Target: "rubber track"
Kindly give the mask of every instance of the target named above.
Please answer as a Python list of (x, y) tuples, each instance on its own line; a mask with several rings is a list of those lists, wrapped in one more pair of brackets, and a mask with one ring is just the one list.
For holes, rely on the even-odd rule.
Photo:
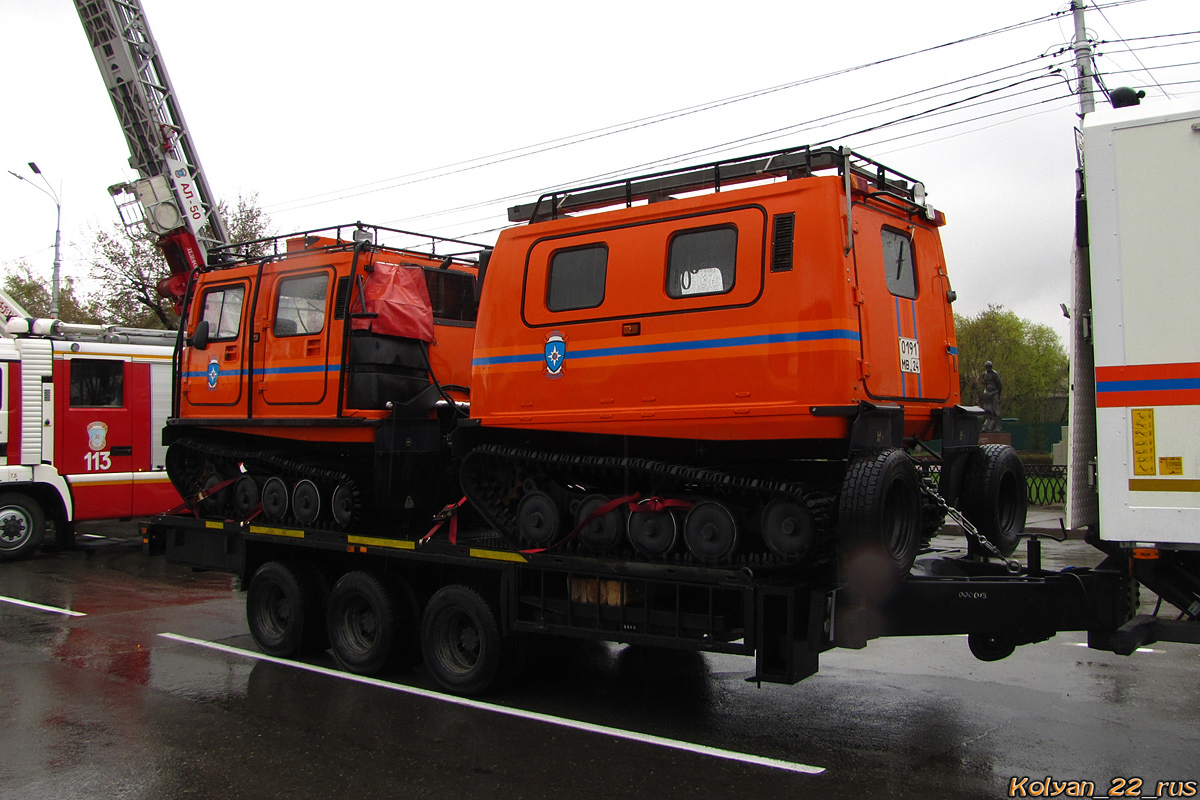
[[(333, 469), (268, 451), (231, 447), (191, 438), (182, 438), (170, 445), (184, 447), (206, 455), (244, 463), (252, 477), (271, 476), (278, 475), (290, 483), (305, 478), (325, 484), (335, 485), (342, 483), (350, 485), (356, 505), (352, 517), (352, 523), (361, 520), (364, 511), (359, 481), (347, 471)], [(337, 529), (330, 518), (305, 525), (315, 529)], [(294, 521), (289, 503), (288, 516), (279, 522)]]
[[(593, 483), (598, 478), (612, 484), (630, 474), (632, 487), (646, 495), (651, 491), (672, 495), (701, 495), (733, 500), (760, 510), (773, 499), (786, 499), (807, 509), (814, 519), (817, 535), (813, 549), (799, 562), (785, 560), (765, 550), (737, 555), (726, 567), (737, 569), (747, 566), (770, 567), (818, 566), (830, 562), (835, 554), (835, 534), (831, 518), (834, 496), (802, 483), (770, 480), (642, 458), (608, 457), (533, 450), (495, 445), (484, 445), (473, 450), (465, 457), (460, 475), (463, 491), (474, 506), (497, 531), (516, 548), (527, 546), (516, 531), (515, 502), (506, 508), (502, 494), (512, 487), (498, 482), (495, 476), (512, 475), (512, 468), (524, 474), (549, 471), (560, 484)], [(699, 563), (681, 544), (674, 555), (678, 560)], [(634, 560), (655, 561), (629, 550), (623, 557)]]

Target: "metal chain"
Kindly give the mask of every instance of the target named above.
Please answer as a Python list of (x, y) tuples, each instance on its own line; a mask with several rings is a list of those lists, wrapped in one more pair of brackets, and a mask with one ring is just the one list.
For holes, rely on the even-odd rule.
[(932, 484), (932, 480), (926, 477), (921, 479), (920, 488), (923, 493), (936, 502), (940, 509), (960, 526), (970, 539), (972, 537), (984, 550), (1005, 563), (1010, 573), (1015, 574), (1019, 573), (1021, 569), (1020, 563), (1015, 560), (1009, 559), (956, 508), (949, 505)]

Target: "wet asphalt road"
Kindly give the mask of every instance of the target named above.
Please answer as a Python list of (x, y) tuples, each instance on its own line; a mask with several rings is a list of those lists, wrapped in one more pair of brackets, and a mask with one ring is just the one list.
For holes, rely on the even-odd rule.
[[(86, 613), (74, 617), (0, 601), (0, 798), (338, 798), (359, 797), (514, 798), (1005, 797), (1013, 777), (1094, 781), (1097, 795), (1107, 795), (1115, 778), (1142, 778), (1142, 796), (1154, 796), (1158, 781), (1200, 781), (1200, 647), (1161, 643), (1127, 658), (1080, 647), (1082, 634), (1064, 634), (993, 664), (975, 661), (961, 637), (874, 641), (863, 651), (834, 651), (823, 656), (821, 673), (793, 687), (745, 683), (754, 666), (749, 659), (580, 643), (543, 643), (535, 649), (523, 683), (487, 700), (495, 704), (824, 769), (808, 774), (578, 730), (398, 691), (394, 686), (434, 687), (420, 666), (389, 677), (389, 685), (372, 685), (163, 637), (164, 632), (253, 651), (237, 586), (230, 576), (191, 572), (142, 555), (133, 543), (93, 540), (88, 549), (0, 565), (0, 596)], [(1064, 558), (1079, 564), (1091, 553), (1075, 542)], [(334, 668), (331, 658), (309, 661), (316, 669)]]

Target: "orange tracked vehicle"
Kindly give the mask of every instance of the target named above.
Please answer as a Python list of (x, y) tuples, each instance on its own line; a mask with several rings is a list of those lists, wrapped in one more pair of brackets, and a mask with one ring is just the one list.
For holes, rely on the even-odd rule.
[[(179, 490), (212, 516), (345, 530), (367, 519), (384, 534), (412, 541), (426, 533), (434, 513), (465, 496), (464, 524), (483, 521), (517, 549), (557, 548), (622, 560), (679, 560), (717, 566), (828, 564), (837, 548), (879, 550), (897, 573), (906, 573), (922, 541), (940, 526), (948, 503), (958, 502), (993, 544), (1010, 553), (1024, 522), (1023, 473), (1011, 448), (977, 447), (978, 410), (960, 406), (950, 287), (937, 231), (944, 217), (925, 203), (922, 184), (848, 150), (800, 148), (561, 192), (509, 210), (511, 220), (529, 223), (503, 231), (493, 249), (430, 236), (423, 247), (382, 247), (379, 238), (414, 235), (363, 226), (292, 236), (269, 257), (244, 258), (218, 247), (216, 265), (196, 272), (187, 296), (168, 469)], [(929, 465), (908, 451), (941, 440), (941, 496), (921, 489)]]

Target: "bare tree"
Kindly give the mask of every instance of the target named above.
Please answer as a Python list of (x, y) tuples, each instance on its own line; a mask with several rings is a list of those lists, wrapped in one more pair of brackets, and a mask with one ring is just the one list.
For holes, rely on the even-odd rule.
[[(156, 244), (156, 236), (141, 228), (128, 228), (116, 222), (111, 229), (96, 231), (91, 254), (91, 276), (102, 285), (96, 297), (108, 322), (139, 327), (175, 329), (178, 325), (178, 318), (169, 301), (158, 294), (157, 285), (170, 275), (169, 269)], [(272, 235), (270, 219), (258, 204), (257, 194), (239, 196), (232, 213), (224, 200), (218, 204), (217, 211), (228, 223), (226, 227), (233, 242), (250, 241)]]

